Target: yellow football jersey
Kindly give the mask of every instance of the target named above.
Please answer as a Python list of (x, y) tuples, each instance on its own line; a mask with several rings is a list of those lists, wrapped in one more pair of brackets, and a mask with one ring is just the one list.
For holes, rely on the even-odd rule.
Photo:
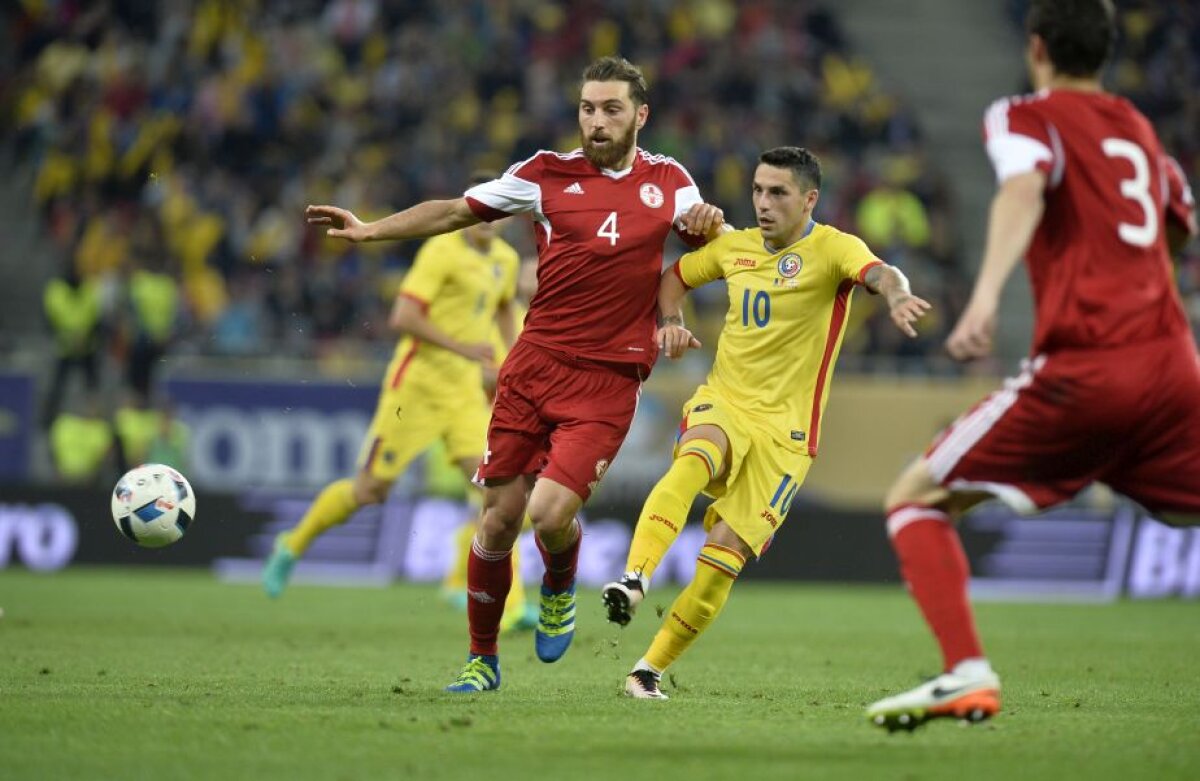
[[(467, 343), (490, 342), (497, 308), (515, 295), (519, 258), (517, 251), (500, 238), (493, 238), (488, 252), (481, 253), (469, 244), (462, 231), (429, 238), (418, 251), (412, 268), (401, 283), (399, 294), (417, 300), (425, 309), (426, 315), (435, 326), (456, 340)], [(395, 387), (406, 378), (435, 382), (442, 386), (466, 382), (478, 386), (482, 381), (480, 364), (406, 334), (398, 344), (385, 381), (386, 386)]]
[(849, 313), (851, 292), (869, 268), (880, 263), (860, 238), (814, 222), (797, 242), (775, 253), (766, 249), (759, 228), (728, 232), (704, 247), (681, 258), (673, 271), (691, 289), (723, 277), (727, 282), (730, 304), (718, 343), (715, 361), (707, 380), (742, 411), (761, 420), (783, 440), (815, 457), (817, 451), (821, 418)]
[[(494, 325), (491, 334), (491, 342), (495, 352), (497, 367), (501, 364), (511, 350), (511, 346), (505, 345), (499, 327)], [(527, 307), (517, 302), (513, 302), (514, 335), (519, 336), (524, 324), (524, 319), (528, 311)]]

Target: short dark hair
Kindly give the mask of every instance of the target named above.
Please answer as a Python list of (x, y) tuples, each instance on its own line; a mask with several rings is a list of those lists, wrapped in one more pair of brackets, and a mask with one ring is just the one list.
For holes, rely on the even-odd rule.
[(799, 183), (809, 185), (811, 189), (820, 189), (822, 181), (822, 173), (820, 161), (813, 153), (802, 147), (784, 146), (767, 150), (760, 155), (759, 162), (773, 167), (790, 169)]
[(599, 82), (612, 81), (623, 81), (629, 84), (630, 95), (635, 106), (645, 105), (648, 100), (648, 89), (646, 80), (641, 70), (623, 57), (613, 56), (605, 56), (594, 61), (583, 71), (582, 82), (595, 81)]
[(1116, 36), (1115, 12), (1111, 0), (1032, 0), (1026, 19), (1026, 29), (1029, 34), (1039, 36), (1044, 42), (1054, 70), (1066, 76), (1087, 77), (1097, 75), (1112, 52)]

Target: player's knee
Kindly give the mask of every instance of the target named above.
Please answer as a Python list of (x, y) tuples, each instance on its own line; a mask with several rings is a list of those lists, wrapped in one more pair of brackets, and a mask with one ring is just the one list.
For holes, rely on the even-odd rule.
[(381, 504), (386, 501), (391, 486), (389, 482), (379, 480), (369, 477), (360, 476), (355, 482), (354, 489), (354, 497), (357, 504), (363, 506)]
[(912, 503), (912, 494), (902, 480), (896, 480), (889, 488), (886, 493), (883, 501), (882, 508), (885, 513), (889, 513), (896, 508), (908, 504)]
[(493, 506), (484, 512), (480, 525), (480, 530), (484, 538), (494, 540), (505, 540), (510, 537), (515, 538), (520, 532), (522, 516)]
[(907, 467), (895, 480), (885, 493), (883, 507), (884, 513), (889, 513), (895, 509), (905, 505), (920, 504), (933, 505), (945, 500), (945, 491), (933, 479), (924, 459), (919, 459)]
[(572, 495), (550, 495), (544, 494), (531, 498), (528, 508), (531, 523), (535, 531), (540, 535), (554, 535), (564, 532), (571, 524), (581, 503)]
[(564, 513), (555, 508), (543, 506), (539, 507), (531, 506), (529, 512), (531, 524), (536, 533), (543, 536), (558, 534), (567, 528), (574, 516), (569, 513)]

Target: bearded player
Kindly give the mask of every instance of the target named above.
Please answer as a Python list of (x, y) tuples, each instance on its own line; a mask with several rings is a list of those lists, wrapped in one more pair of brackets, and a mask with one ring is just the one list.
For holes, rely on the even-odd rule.
[(348, 211), (332, 206), (309, 206), (309, 223), (334, 225), (327, 234), (355, 241), (417, 238), (521, 213), (531, 215), (538, 249), (538, 285), (522, 333), (500, 371), (485, 452), (476, 477), (484, 482), (484, 514), (468, 562), (468, 617), (471, 643), (467, 661), (448, 691), (476, 692), (500, 687), (497, 637), (502, 609), (512, 581), (511, 553), (527, 510), (545, 567), (535, 639), (536, 656), (546, 663), (558, 660), (570, 646), (575, 630), (575, 575), (582, 533), (575, 516), (614, 459), (632, 421), (642, 381), (647, 377), (657, 355), (656, 302), (663, 243), (673, 228), (694, 246), (722, 232), (721, 210), (703, 203), (693, 179), (677, 161), (637, 148), (637, 135), (649, 116), (646, 83), (641, 71), (624, 59), (605, 56), (584, 70), (578, 108), (581, 148), (569, 153), (541, 152), (511, 167), (500, 179), (472, 187), (460, 199), (425, 202), (366, 225)]

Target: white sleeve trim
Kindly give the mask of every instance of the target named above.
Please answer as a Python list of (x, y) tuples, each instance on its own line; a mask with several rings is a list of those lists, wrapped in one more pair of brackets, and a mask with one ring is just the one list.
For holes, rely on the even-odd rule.
[(675, 207), (673, 218), (673, 222), (678, 222), (682, 216), (689, 208), (695, 204), (704, 202), (697, 186), (693, 185), (678, 188), (675, 193)]
[(986, 149), (995, 171), (998, 182), (1002, 182), (1014, 176), (1036, 170), (1037, 164), (1043, 161), (1053, 161), (1055, 157), (1051, 149), (1041, 142), (1028, 136), (1012, 133), (992, 135), (986, 142)]
[(542, 217), (541, 202), (541, 189), (539, 185), (506, 172), (500, 178), (471, 187), (463, 195), (478, 201), (489, 207), (509, 214), (532, 213), (538, 217)]

